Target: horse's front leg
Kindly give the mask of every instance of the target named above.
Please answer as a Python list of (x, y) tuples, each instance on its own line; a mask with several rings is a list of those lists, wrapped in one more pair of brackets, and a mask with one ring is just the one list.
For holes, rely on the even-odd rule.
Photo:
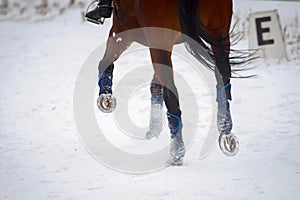
[(159, 81), (155, 74), (151, 82), (150, 88), (151, 96), (151, 106), (150, 117), (149, 130), (146, 134), (146, 138), (149, 139), (154, 138), (152, 137), (157, 137), (159, 136), (161, 131), (162, 131), (163, 124), (162, 119), (163, 121), (163, 90), (162, 86)]
[(167, 113), (168, 123), (170, 130), (171, 135), (170, 154), (173, 160), (170, 164), (177, 165), (182, 165), (182, 161), (185, 154), (185, 148), (184, 143), (182, 137), (182, 126), (181, 113), (179, 105), (177, 89), (174, 82), (173, 72), (171, 58), (171, 52), (166, 51), (157, 49), (150, 49), (151, 57), (154, 68), (155, 74), (159, 82), (163, 89), (163, 98), (166, 105), (168, 111)]
[(97, 101), (97, 105), (99, 109), (103, 112), (107, 113), (111, 112), (115, 109), (116, 105), (116, 100), (112, 93), (113, 76), (113, 72), (114, 66), (113, 62), (117, 60), (122, 53), (127, 49), (131, 42), (126, 36), (126, 35), (121, 33), (117, 35), (117, 33), (121, 32), (119, 26), (113, 26), (110, 31), (109, 38), (107, 42), (106, 50), (104, 56), (100, 62), (98, 67), (99, 73), (98, 85), (99, 87), (99, 96)]
[(216, 65), (215, 74), (217, 82), (217, 87), (216, 85), (217, 93), (217, 98), (216, 100), (218, 105), (217, 116), (217, 125), (220, 135), (219, 140), (219, 144), (222, 151), (228, 156), (234, 156), (238, 151), (238, 141), (235, 135), (231, 133), (233, 125), (232, 120), (230, 109), (230, 100), (232, 100), (231, 91), (231, 85), (230, 81), (231, 75), (231, 68), (229, 58), (229, 38), (225, 39), (227, 40), (221, 39), (219, 42), (218, 47), (213, 48), (216, 60)]

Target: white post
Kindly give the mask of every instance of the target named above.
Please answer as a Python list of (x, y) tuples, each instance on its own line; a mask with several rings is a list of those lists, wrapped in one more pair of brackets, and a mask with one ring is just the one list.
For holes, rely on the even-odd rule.
[(249, 45), (250, 49), (256, 49), (260, 50), (260, 56), (267, 58), (276, 58), (280, 59), (285, 58), (287, 59), (286, 47), (284, 38), (279, 19), (279, 16), (277, 10), (270, 11), (265, 11), (261, 12), (251, 13), (249, 19)]

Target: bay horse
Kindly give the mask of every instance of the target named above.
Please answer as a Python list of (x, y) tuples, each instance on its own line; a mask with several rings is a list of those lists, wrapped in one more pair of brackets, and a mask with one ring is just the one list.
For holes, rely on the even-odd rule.
[[(205, 66), (213, 70), (216, 78), (217, 100), (218, 107), (217, 118), (217, 126), (220, 134), (219, 143), (223, 148), (227, 155), (235, 155), (238, 149), (238, 142), (235, 136), (231, 133), (232, 125), (229, 103), (231, 99), (231, 87), (230, 80), (232, 76), (232, 70), (229, 56), (230, 50), (230, 31), (233, 9), (233, 5), (232, 0), (118, 0), (109, 1), (113, 6), (113, 23), (110, 31), (105, 53), (98, 66), (99, 72), (99, 80), (98, 84), (100, 88), (99, 96), (97, 103), (100, 110), (104, 112), (111, 112), (114, 108), (115, 104), (115, 100), (112, 94), (112, 87), (114, 63), (126, 49), (130, 46), (132, 42), (137, 42), (147, 46), (159, 45), (164, 48), (149, 48), (154, 70), (154, 76), (150, 86), (151, 96), (151, 111), (150, 130), (146, 135), (147, 139), (156, 136), (161, 130), (161, 115), (156, 113), (160, 113), (164, 101), (167, 108), (168, 125), (170, 129), (171, 137), (170, 155), (172, 156), (174, 165), (181, 165), (185, 153), (185, 149), (182, 137), (182, 122), (177, 90), (174, 83), (171, 58), (173, 45), (185, 42), (188, 50)], [(169, 35), (162, 32), (160, 35), (147, 33), (134, 37), (126, 35), (125, 31), (145, 27), (157, 27), (176, 31), (179, 34)], [(119, 33), (122, 37), (122, 42), (118, 41), (113, 37)], [(197, 48), (190, 40), (196, 41), (202, 48)], [(162, 70), (161, 65), (168, 66), (169, 70)]]

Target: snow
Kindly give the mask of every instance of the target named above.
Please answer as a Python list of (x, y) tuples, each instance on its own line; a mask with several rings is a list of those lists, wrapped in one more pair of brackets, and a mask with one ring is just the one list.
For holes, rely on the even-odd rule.
[[(298, 80), (300, 75), (299, 38), (299, 23), (296, 19), (299, 12), (299, 3), (292, 3), (252, 1), (235, 1), (235, 14), (244, 20), (249, 12), (256, 11), (278, 9), (282, 25), (286, 28), (287, 45), (289, 60), (258, 60), (248, 65), (258, 67), (251, 72), (259, 76), (253, 79), (232, 79), (232, 88), (233, 100), (231, 104), (234, 123), (234, 132), (240, 140), (240, 153), (234, 158), (225, 157), (216, 145), (207, 158), (199, 159), (200, 148), (205, 136), (201, 132), (206, 132), (210, 115), (207, 97), (204, 92), (195, 94), (205, 96), (198, 102), (200, 122), (197, 127), (200, 132), (187, 152), (184, 165), (180, 167), (168, 167), (152, 173), (140, 174), (122, 173), (100, 164), (84, 147), (76, 130), (73, 118), (73, 97), (74, 87), (78, 73), (84, 62), (97, 46), (106, 40), (111, 23), (110, 19), (101, 27), (82, 22), (81, 10), (77, 8), (66, 10), (64, 14), (50, 19), (37, 20), (1, 20), (0, 25), (0, 58), (1, 62), (0, 75), (0, 200), (55, 199), (144, 199), (148, 200), (163, 199), (300, 199), (300, 153), (299, 149), (300, 139), (300, 93), (298, 87)], [(116, 132), (105, 133), (109, 140), (118, 147), (130, 152), (153, 151), (153, 147), (163, 148), (168, 141), (166, 123), (161, 139), (146, 141), (136, 141)], [(149, 64), (149, 55), (144, 50), (136, 55), (131, 53), (123, 57), (116, 63), (115, 82), (121, 81), (126, 74), (126, 70), (133, 69), (138, 60), (143, 65)], [(131, 119), (140, 126), (146, 125), (150, 107), (143, 101), (135, 107), (129, 106)], [(136, 102), (148, 98), (147, 87), (140, 87), (135, 95), (131, 96), (130, 101)], [(113, 117), (105, 115), (107, 122), (106, 128), (115, 126)], [(183, 116), (187, 116), (186, 100), (182, 96)], [(184, 134), (188, 134), (189, 126), (194, 126), (187, 121), (184, 124)], [(247, 47), (246, 37), (238, 47)], [(195, 81), (192, 73), (185, 72), (191, 81)], [(174, 67), (180, 69), (178, 57)], [(150, 75), (145, 84), (152, 80)], [(103, 115), (99, 114), (98, 119)]]

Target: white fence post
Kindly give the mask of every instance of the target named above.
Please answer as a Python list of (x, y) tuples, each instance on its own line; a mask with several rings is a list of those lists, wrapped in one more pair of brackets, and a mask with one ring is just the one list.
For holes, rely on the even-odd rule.
[(277, 58), (281, 59), (283, 58), (287, 58), (285, 41), (281, 27), (279, 17), (277, 10), (273, 10), (271, 11), (267, 11), (251, 13), (249, 19), (249, 28), (250, 32), (249, 37), (249, 45), (250, 49), (259, 49), (261, 57), (262, 56), (265, 58)]

